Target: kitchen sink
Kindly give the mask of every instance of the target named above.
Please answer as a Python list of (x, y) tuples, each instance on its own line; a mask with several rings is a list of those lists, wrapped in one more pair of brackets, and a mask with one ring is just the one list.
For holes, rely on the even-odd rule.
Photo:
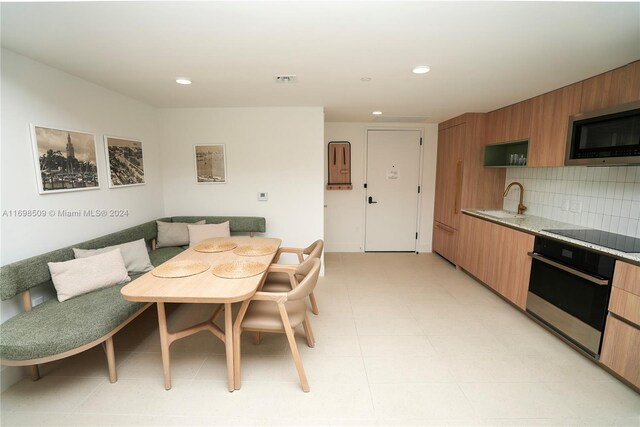
[(524, 218), (525, 216), (521, 214), (516, 213), (503, 210), (478, 210), (478, 212), (488, 216), (491, 216), (496, 218), (507, 219)]

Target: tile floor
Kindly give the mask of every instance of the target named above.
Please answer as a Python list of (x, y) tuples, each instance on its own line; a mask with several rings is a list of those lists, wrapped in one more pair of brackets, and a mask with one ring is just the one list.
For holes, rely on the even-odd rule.
[[(301, 391), (284, 335), (266, 335), (259, 347), (243, 340), (243, 389), (232, 393), (226, 391), (224, 346), (206, 331), (174, 344), (172, 351), (173, 389), (164, 391), (155, 310), (150, 309), (116, 337), (119, 382), (108, 383), (105, 356), (100, 347), (66, 360), (43, 366), (41, 381), (22, 380), (0, 396), (2, 426), (19, 425), (452, 425), (617, 425), (640, 426), (640, 395), (631, 390), (435, 254), (350, 254), (326, 253), (326, 274), (316, 289), (321, 314), (312, 318), (317, 341), (316, 349), (307, 348), (301, 335), (297, 338), (312, 390), (307, 395)], [(180, 327), (207, 317), (214, 306), (175, 306), (170, 316), (170, 326)]]

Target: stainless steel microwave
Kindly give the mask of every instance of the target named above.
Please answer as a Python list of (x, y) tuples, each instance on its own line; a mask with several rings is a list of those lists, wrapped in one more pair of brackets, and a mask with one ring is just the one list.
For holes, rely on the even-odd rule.
[(571, 116), (569, 120), (569, 125), (565, 165), (598, 165), (602, 166), (636, 164), (640, 164), (640, 100), (607, 109)]

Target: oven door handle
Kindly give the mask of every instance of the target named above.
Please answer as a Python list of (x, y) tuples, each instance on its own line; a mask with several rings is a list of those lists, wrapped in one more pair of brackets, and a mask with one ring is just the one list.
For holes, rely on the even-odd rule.
[(605, 279), (601, 279), (582, 272), (575, 269), (552, 260), (539, 254), (531, 252), (529, 252), (526, 254), (535, 259), (557, 268), (584, 279), (601, 286), (605, 286), (609, 285), (609, 281)]

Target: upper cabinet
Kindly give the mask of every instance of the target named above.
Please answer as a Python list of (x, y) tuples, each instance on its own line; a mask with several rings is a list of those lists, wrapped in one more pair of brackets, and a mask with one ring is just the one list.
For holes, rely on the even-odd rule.
[[(486, 127), (485, 144), (492, 144), (516, 141), (529, 140), (527, 166), (538, 167), (563, 166), (565, 158), (569, 116), (601, 109), (640, 100), (640, 60), (625, 66), (563, 88), (502, 108), (486, 113)], [(491, 161), (486, 166), (509, 166), (508, 161), (501, 164)]]
[(508, 106), (488, 113), (486, 117), (486, 142), (490, 144), (503, 142), (514, 141), (529, 139), (531, 130), (532, 99)]
[(634, 101), (640, 99), (640, 60), (628, 65), (591, 78), (582, 82), (582, 97), (581, 101), (580, 112), (584, 113)]
[(529, 144), (529, 152), (528, 165), (533, 167), (552, 166), (563, 166), (565, 157), (569, 116), (576, 114), (580, 111), (580, 107), (582, 91), (582, 83), (577, 83), (533, 98), (533, 102), (531, 125), (531, 134)]

